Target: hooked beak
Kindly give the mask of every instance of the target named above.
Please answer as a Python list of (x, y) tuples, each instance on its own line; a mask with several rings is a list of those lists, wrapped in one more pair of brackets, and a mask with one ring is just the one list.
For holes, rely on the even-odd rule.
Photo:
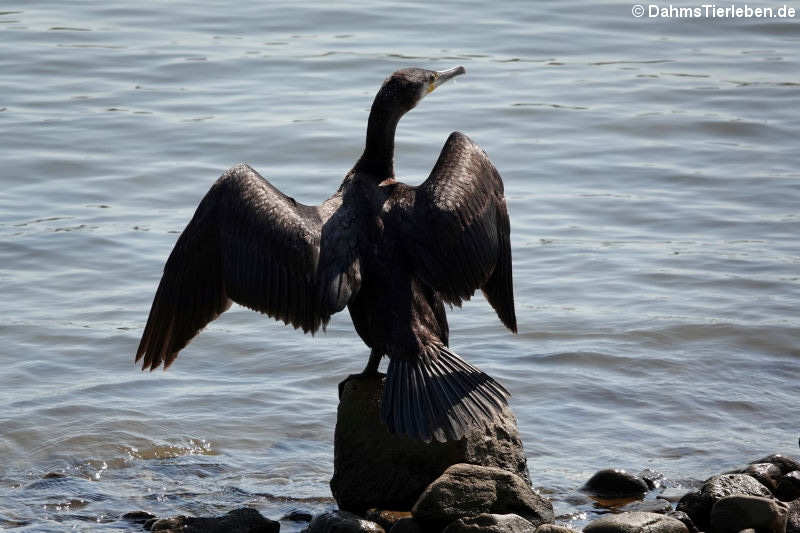
[(454, 68), (442, 71), (436, 71), (436, 75), (428, 88), (428, 92), (431, 92), (447, 81), (453, 78), (466, 72), (464, 66), (459, 66)]

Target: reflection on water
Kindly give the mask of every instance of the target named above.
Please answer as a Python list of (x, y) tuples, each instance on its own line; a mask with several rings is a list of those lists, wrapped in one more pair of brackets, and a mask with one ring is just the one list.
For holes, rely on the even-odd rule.
[[(60, 4), (42, 2), (0, 12), (2, 92), (0, 104), (0, 282), (8, 306), (0, 325), (4, 348), (0, 355), (0, 525), (38, 531), (74, 529), (137, 530), (120, 516), (138, 508), (159, 514), (216, 514), (247, 504), (276, 519), (297, 508), (317, 513), (333, 506), (329, 489), (337, 382), (364, 365), (367, 353), (345, 314), (334, 318), (326, 334), (310, 338), (237, 307), (202, 332), (168, 372), (140, 373), (132, 359), (166, 255), (209, 185), (226, 169), (244, 160), (301, 203), (318, 203), (330, 193), (360, 153), (370, 100), (387, 73), (409, 64), (441, 69), (463, 64), (469, 73), (428, 98), (399, 124), (396, 162), (399, 174), (413, 185), (425, 178), (450, 131), (463, 131), (485, 148), (504, 177), (511, 214), (519, 336), (509, 336), (481, 297), (450, 313), (453, 349), (510, 388), (536, 486), (553, 499), (562, 519), (579, 527), (603, 510), (575, 490), (601, 467), (662, 471), (666, 491), (680, 492), (705, 476), (770, 452), (796, 452), (795, 384), (800, 378), (798, 211), (800, 188), (795, 139), (798, 126), (798, 23), (793, 20), (636, 20), (626, 3), (562, 2), (398, 6), (376, 1), (332, 9), (327, 4), (227, 6), (179, 2), (136, 6), (91, 2), (65, 10)], [(282, 531), (300, 531), (302, 524), (285, 520)]]

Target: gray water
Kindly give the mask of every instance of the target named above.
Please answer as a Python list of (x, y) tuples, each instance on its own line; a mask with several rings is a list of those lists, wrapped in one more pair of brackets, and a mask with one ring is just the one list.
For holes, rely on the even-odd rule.
[[(206, 2), (3, 2), (0, 17), (0, 287), (4, 299), (0, 331), (0, 526), (35, 531), (136, 529), (119, 515), (139, 508), (159, 514), (217, 514), (247, 504), (276, 520), (293, 507), (317, 512), (334, 506), (329, 490), (337, 382), (364, 366), (368, 354), (344, 312), (334, 318), (326, 334), (310, 337), (236, 306), (200, 334), (167, 372), (141, 373), (132, 360), (165, 259), (210, 183), (235, 163), (248, 162), (280, 189), (305, 203), (318, 203), (332, 193), (361, 151), (370, 102), (385, 75), (406, 65), (440, 69), (464, 65), (468, 73), (429, 96), (398, 125), (397, 174), (413, 185), (425, 179), (450, 131), (464, 131), (486, 150), (503, 176), (510, 209), (519, 336), (509, 334), (480, 296), (450, 314), (452, 348), (509, 387), (536, 487), (553, 499), (560, 521), (578, 527), (605, 511), (574, 491), (597, 469), (611, 467), (662, 472), (669, 486), (680, 487), (768, 452), (797, 453), (800, 364), (800, 177), (797, 135), (800, 123), (800, 23), (796, 19), (656, 19), (632, 17), (631, 4), (564, 0), (544, 2), (393, 3), (369, 0), (335, 8), (326, 3), (244, 5)], [(284, 521), (283, 531), (298, 531), (302, 525)]]

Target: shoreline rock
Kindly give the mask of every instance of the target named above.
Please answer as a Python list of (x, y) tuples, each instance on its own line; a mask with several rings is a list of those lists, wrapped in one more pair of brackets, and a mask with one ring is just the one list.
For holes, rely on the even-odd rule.
[(605, 469), (597, 472), (589, 479), (581, 490), (596, 498), (603, 499), (641, 499), (650, 488), (647, 482), (638, 476), (621, 469)]
[(352, 513), (338, 510), (324, 513), (314, 517), (307, 528), (302, 531), (305, 533), (385, 533), (384, 528), (372, 521)]
[(630, 512), (624, 513), (607, 515), (592, 522), (583, 529), (584, 533), (688, 533), (687, 527), (677, 519), (661, 514), (642, 512)]
[(715, 503), (712, 509), (710, 517), (711, 530), (717, 533), (737, 533), (744, 529), (753, 529), (767, 533), (785, 533), (789, 509), (786, 504), (774, 498), (751, 496), (735, 495), (722, 498)]
[(536, 533), (536, 527), (530, 522), (515, 514), (490, 514), (484, 513), (473, 517), (461, 518), (451, 523), (444, 529), (442, 533)]
[(485, 514), (518, 515), (535, 526), (554, 522), (552, 503), (533, 491), (525, 480), (510, 472), (494, 467), (487, 467), (468, 464), (457, 464), (450, 467), (438, 478), (426, 488), (412, 508), (412, 514), (417, 521), (434, 526), (445, 526), (460, 519)]
[(144, 523), (143, 528), (150, 531), (160, 531), (164, 533), (178, 532), (187, 533), (279, 533), (280, 523), (266, 518), (253, 508), (239, 508), (231, 511), (224, 515), (213, 517), (193, 517), (179, 516), (168, 518), (153, 518)]
[(715, 503), (726, 496), (738, 495), (772, 497), (772, 493), (754, 478), (746, 474), (721, 474), (708, 479), (699, 490), (688, 493), (678, 503), (676, 510), (685, 512), (701, 530), (709, 527), (711, 511)]
[[(450, 467), (423, 491), (411, 512), (371, 509), (364, 516), (343, 511), (326, 512), (314, 517), (304, 533), (500, 533), (568, 533), (576, 531), (564, 524), (571, 521), (571, 515), (554, 517), (550, 501), (536, 493), (522, 477), (502, 469), (469, 464), (457, 464)], [(785, 502), (780, 500), (780, 480), (794, 484), (800, 477), (800, 470), (786, 470), (796, 463), (791, 457), (767, 456), (775, 461), (753, 461), (750, 465), (776, 465), (781, 475), (774, 492), (748, 474), (725, 473), (709, 477), (699, 489), (687, 493), (678, 501), (677, 509), (671, 509), (677, 497), (657, 498), (662, 494), (681, 491), (667, 480), (649, 490), (662, 492), (656, 495), (650, 492), (644, 500), (621, 507), (607, 506), (607, 513), (584, 526), (585, 533), (738, 533), (743, 530), (773, 533), (800, 533), (800, 496)], [(119, 518), (131, 524), (142, 524), (145, 529), (165, 533), (181, 531), (185, 533), (279, 533), (280, 523), (265, 518), (255, 509), (241, 508), (217, 517), (190, 517), (156, 518), (144, 511), (125, 513)], [(307, 521), (310, 514), (295, 510), (283, 516), (282, 520)], [(774, 477), (775, 469), (757, 466), (759, 471), (767, 471)]]
[(453, 464), (466, 463), (500, 468), (515, 474), (530, 484), (527, 461), (515, 418), (510, 408), (506, 408), (491, 428), (476, 427), (459, 441), (428, 443), (389, 433), (379, 416), (384, 375), (380, 374), (376, 377), (356, 377), (343, 382), (334, 439), (334, 473), (330, 483), (332, 493), (340, 509), (362, 514), (369, 508), (404, 510), (410, 509), (424, 489)]

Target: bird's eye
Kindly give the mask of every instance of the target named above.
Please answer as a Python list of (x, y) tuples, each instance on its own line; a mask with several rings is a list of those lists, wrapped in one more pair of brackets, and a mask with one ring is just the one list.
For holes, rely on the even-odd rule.
[(428, 88), (427, 86), (426, 94), (427, 94), (433, 91), (436, 87), (436, 82), (439, 77), (439, 75), (437, 72), (433, 72), (431, 78), (431, 79), (428, 83)]

